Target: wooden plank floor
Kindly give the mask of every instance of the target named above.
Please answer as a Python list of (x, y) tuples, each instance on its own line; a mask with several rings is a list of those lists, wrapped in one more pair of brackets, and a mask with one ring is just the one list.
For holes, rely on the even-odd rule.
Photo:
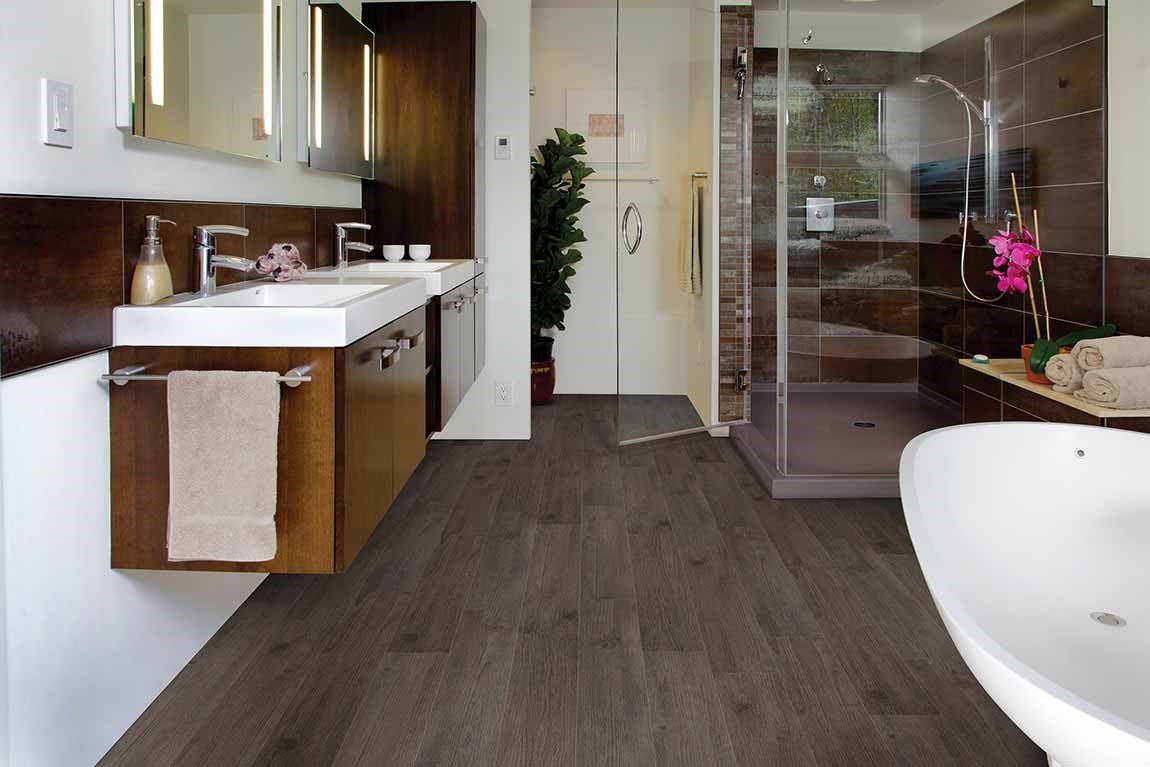
[(994, 706), (964, 667), (937, 618), (895, 501), (777, 502), (766, 495), (725, 440), (702, 436), (617, 450), (614, 397), (563, 397), (536, 411), (532, 442), (432, 443), (428, 457), (355, 565), (342, 576), (270, 576), (102, 760), (100, 765), (257, 765), (431, 767), (646, 767), (652, 765), (747, 767), (1042, 767), (1045, 757)]

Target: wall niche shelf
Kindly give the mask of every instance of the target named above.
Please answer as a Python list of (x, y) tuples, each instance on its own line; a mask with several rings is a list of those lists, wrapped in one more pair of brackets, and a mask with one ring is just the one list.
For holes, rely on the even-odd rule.
[(1126, 410), (1110, 408), (1086, 402), (1072, 395), (1055, 392), (1051, 387), (1029, 381), (1026, 377), (1023, 359), (993, 359), (987, 364), (979, 364), (970, 359), (961, 359), (960, 364), (964, 367), (1000, 381), (1006, 384), (1020, 388), (1097, 418), (1106, 419), (1150, 418), (1150, 409), (1140, 409)]

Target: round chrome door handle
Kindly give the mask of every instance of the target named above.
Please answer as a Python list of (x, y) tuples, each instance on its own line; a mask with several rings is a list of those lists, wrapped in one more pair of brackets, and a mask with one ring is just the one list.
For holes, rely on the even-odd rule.
[[(630, 255), (634, 255), (640, 247), (643, 235), (643, 221), (641, 213), (637, 205), (633, 201), (627, 207), (622, 218), (621, 227), (621, 233), (624, 245)], [(630, 218), (633, 213), (636, 219), (636, 237), (633, 243), (629, 240)]]

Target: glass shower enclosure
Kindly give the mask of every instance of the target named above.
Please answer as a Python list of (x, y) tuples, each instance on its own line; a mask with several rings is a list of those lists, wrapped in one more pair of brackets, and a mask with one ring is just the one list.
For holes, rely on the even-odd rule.
[[(777, 11), (756, 14), (754, 149), (755, 356), (760, 374), (752, 396), (753, 439), (746, 441), (768, 475), (775, 497), (898, 497), (898, 460), (905, 445), (920, 433), (961, 422), (954, 371), (968, 344), (971, 324), (962, 289), (961, 243), (966, 239), (972, 263), (987, 264), (985, 244), (993, 229), (1004, 227), (1011, 172), (1023, 174), (1027, 161), (1024, 149), (1003, 150), (999, 128), (1012, 118), (998, 91), (1010, 72), (995, 59), (1015, 32), (1010, 0), (966, 21), (955, 3), (904, 2), (896, 9), (821, 0), (781, 0)], [(996, 295), (981, 269), (967, 268), (965, 276), (984, 296)]]

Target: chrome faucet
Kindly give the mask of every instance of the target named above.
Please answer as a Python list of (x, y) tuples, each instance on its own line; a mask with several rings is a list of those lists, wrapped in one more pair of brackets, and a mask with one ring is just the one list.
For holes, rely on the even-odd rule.
[(216, 290), (216, 268), (221, 267), (246, 272), (254, 270), (256, 265), (255, 261), (244, 258), (216, 254), (216, 234), (226, 234), (247, 237), (251, 231), (244, 227), (228, 225), (209, 225), (207, 226), (196, 226), (193, 231), (194, 252), (199, 276), (199, 294), (205, 296), (213, 295)]
[(369, 224), (355, 222), (335, 223), (335, 239), (336, 269), (344, 269), (349, 262), (348, 251), (354, 251), (366, 254), (371, 253), (374, 249), (374, 245), (348, 240), (348, 230), (369, 230), (373, 227)]

